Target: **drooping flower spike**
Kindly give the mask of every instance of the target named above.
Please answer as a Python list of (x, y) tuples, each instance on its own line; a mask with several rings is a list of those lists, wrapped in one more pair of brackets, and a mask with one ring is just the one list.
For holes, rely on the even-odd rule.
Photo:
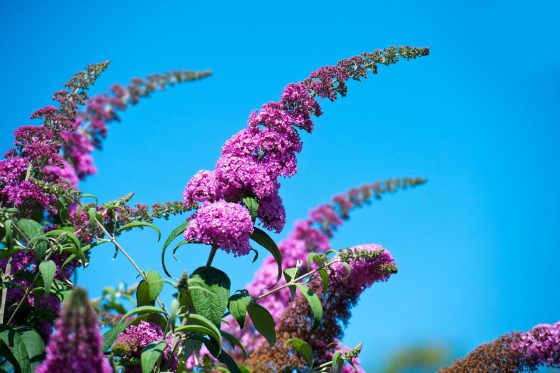
[[(339, 96), (346, 96), (346, 81), (350, 79), (357, 80), (367, 77), (369, 71), (377, 74), (377, 64), (389, 65), (397, 62), (400, 58), (411, 59), (427, 55), (430, 51), (426, 48), (401, 47), (379, 50), (341, 61), (334, 66), (323, 67), (312, 73), (310, 77), (299, 83), (290, 84), (283, 90), (280, 100), (263, 105), (260, 110), (250, 115), (247, 127), (230, 138), (224, 145), (214, 171), (200, 171), (187, 183), (183, 196), (186, 205), (191, 206), (199, 203), (210, 204), (221, 200), (242, 205), (243, 197), (255, 197), (263, 206), (257, 213), (260, 223), (266, 228), (280, 232), (285, 222), (285, 212), (278, 193), (280, 188), (279, 177), (293, 176), (297, 171), (297, 155), (302, 149), (302, 143), (297, 129), (311, 133), (314, 128), (312, 117), (321, 115), (322, 111), (315, 98), (329, 98), (332, 102)], [(237, 256), (249, 253), (233, 251)], [(232, 245), (242, 247), (242, 242)]]

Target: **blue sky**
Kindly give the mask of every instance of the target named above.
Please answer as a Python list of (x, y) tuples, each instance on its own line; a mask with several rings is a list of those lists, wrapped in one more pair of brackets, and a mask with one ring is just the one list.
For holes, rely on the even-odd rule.
[[(111, 65), (92, 92), (100, 92), (114, 82), (126, 83), (130, 78), (171, 69), (213, 69), (214, 77), (159, 93), (122, 115), (122, 122), (112, 125), (103, 152), (95, 154), (100, 173), (83, 184), (82, 189), (108, 201), (134, 190), (136, 203), (179, 199), (185, 183), (199, 169), (212, 168), (224, 141), (244, 126), (250, 111), (277, 97), (288, 82), (300, 81), (316, 68), (362, 52), (393, 45), (430, 46), (431, 56), (381, 69), (379, 75), (349, 86), (348, 97), (333, 104), (325, 101), (314, 135), (305, 135), (298, 176), (284, 181), (281, 191), (288, 213), (289, 227), (310, 208), (351, 187), (396, 176), (425, 176), (430, 182), (423, 187), (389, 196), (385, 200), (355, 213), (333, 241), (337, 247), (374, 242), (386, 246), (394, 255), (401, 271), (394, 278), (367, 291), (356, 309), (345, 338), (350, 345), (364, 341), (363, 361), (374, 368), (390, 353), (403, 346), (433, 340), (465, 351), (500, 334), (560, 319), (560, 301), (557, 295), (559, 197), (557, 192), (560, 149), (559, 62), (557, 17), (560, 7), (554, 1), (404, 1), (352, 3), (286, 0), (282, 2), (168, 2), (164, 5), (146, 1), (125, 2), (1, 2), (0, 7), (1, 90), (0, 95), (0, 146), (8, 149), (15, 127), (29, 123), (28, 117), (35, 109), (49, 103), (51, 93), (60, 88), (66, 79), (89, 63), (110, 59)], [(94, 254), (92, 266), (80, 274), (80, 282), (95, 297), (104, 285), (135, 281), (134, 271), (121, 256), (112, 262), (113, 249), (103, 245)], [(150, 230), (130, 233), (122, 241), (142, 267), (158, 269), (161, 245)], [(234, 288), (242, 288), (256, 268), (248, 257), (235, 259), (219, 252), (216, 264), (231, 274)], [(191, 246), (179, 252), (180, 263), (170, 265), (174, 272), (203, 265), (208, 250), (203, 247)], [(168, 233), (181, 218), (160, 225)]]

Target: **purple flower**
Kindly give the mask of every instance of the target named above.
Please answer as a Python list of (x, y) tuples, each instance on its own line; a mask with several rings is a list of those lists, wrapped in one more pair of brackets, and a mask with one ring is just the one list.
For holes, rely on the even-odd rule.
[(277, 233), (281, 232), (285, 224), (286, 218), (286, 213), (281, 197), (277, 194), (263, 198), (259, 202), (259, 206), (257, 215), (265, 228), (276, 231)]
[(217, 200), (221, 198), (221, 187), (219, 182), (216, 179), (214, 171), (201, 170), (194, 175), (187, 184), (183, 193), (183, 200), (186, 206), (192, 206), (202, 202), (213, 201)]
[(560, 367), (560, 322), (553, 324), (543, 324), (535, 326), (532, 330), (520, 334), (518, 339), (512, 343), (511, 348), (522, 355), (524, 360), (525, 365), (532, 368), (540, 366), (553, 367)]
[[(111, 348), (114, 355), (121, 357), (125, 361), (140, 358), (143, 349), (151, 343), (163, 340), (164, 334), (160, 326), (151, 322), (141, 321), (136, 325), (131, 325), (118, 336)], [(170, 369), (175, 369), (177, 366), (177, 359), (173, 354), (171, 350), (172, 338), (170, 334), (166, 339), (166, 346), (163, 352), (162, 363)], [(138, 366), (131, 366), (126, 369), (127, 373), (139, 371)]]
[(112, 373), (112, 369), (102, 350), (103, 341), (97, 321), (97, 316), (89, 302), (85, 291), (77, 288), (70, 295), (60, 317), (55, 321), (56, 331), (51, 338), (46, 351), (46, 360), (37, 367), (36, 373), (94, 372), (99, 373)]
[(247, 255), (251, 249), (249, 241), (250, 234), (253, 232), (253, 223), (249, 211), (244, 207), (238, 204), (226, 202), (223, 200), (211, 203), (204, 203), (196, 213), (191, 218), (190, 222), (185, 231), (185, 239), (210, 245), (215, 245), (227, 252), (233, 252), (235, 256)]

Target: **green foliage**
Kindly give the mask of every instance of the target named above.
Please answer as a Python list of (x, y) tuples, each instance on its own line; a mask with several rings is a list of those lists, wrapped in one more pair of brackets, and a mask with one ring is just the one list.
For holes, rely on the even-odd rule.
[(257, 217), (258, 213), (259, 204), (258, 200), (254, 197), (247, 197), (243, 198), (243, 201), (248, 210), (249, 210), (252, 220), (255, 221)]
[(159, 341), (148, 344), (142, 351), (141, 356), (141, 365), (142, 373), (151, 373), (153, 369), (156, 365), (162, 354), (166, 346), (166, 341)]
[(244, 327), (247, 310), (247, 308), (253, 299), (245, 289), (242, 293), (232, 295), (229, 300), (228, 308), (230, 312), (237, 322), (238, 322), (241, 329)]
[(45, 347), (42, 339), (36, 331), (30, 328), (22, 326), (12, 327), (5, 325), (0, 325), (0, 353), (10, 361), (14, 367), (18, 368), (23, 373), (32, 373), (40, 362), (44, 359), (44, 353)]
[(254, 226), (254, 230), (250, 237), (252, 239), (272, 254), (277, 264), (278, 268), (277, 282), (280, 281), (282, 274), (282, 257), (280, 252), (276, 244), (268, 234), (262, 230)]
[(167, 276), (172, 277), (170, 273), (168, 271), (165, 264), (165, 253), (168, 246), (177, 238), (183, 234), (189, 223), (188, 221), (185, 221), (178, 226), (174, 229), (166, 240), (162, 249), (161, 260), (164, 271), (165, 272)]
[(291, 338), (293, 339), (288, 339), (285, 343), (285, 345), (290, 345), (299, 353), (304, 357), (309, 366), (312, 366), (314, 361), (312, 348), (311, 347), (308, 343), (300, 339), (296, 338)]
[(107, 351), (111, 346), (118, 336), (120, 334), (134, 322), (132, 321), (123, 321), (117, 325), (106, 332), (103, 336), (103, 348), (102, 346), (103, 351)]
[(190, 277), (188, 283), (190, 296), (195, 312), (203, 316), (212, 321), (215, 325), (219, 327), (224, 313), (228, 304), (231, 283), (229, 277), (222, 271), (216, 268), (209, 266), (204, 266), (196, 269)]
[(145, 278), (139, 284), (137, 290), (136, 297), (138, 306), (150, 305), (153, 306), (163, 288), (163, 281), (161, 275), (157, 271), (149, 270), (144, 272)]
[(250, 317), (257, 331), (266, 339), (270, 346), (272, 348), (276, 342), (275, 325), (274, 320), (269, 312), (264, 307), (254, 302), (247, 307), (247, 310)]
[(51, 260), (43, 261), (39, 266), (39, 270), (43, 279), (43, 285), (45, 292), (45, 298), (50, 294), (52, 285), (56, 270), (56, 264)]
[(323, 311), (320, 299), (311, 289), (304, 285), (300, 284), (296, 284), (297, 289), (303, 294), (309, 304), (311, 309), (314, 316), (314, 327), (318, 326), (322, 318)]
[(161, 238), (161, 232), (158, 227), (153, 224), (147, 222), (143, 222), (137, 221), (138, 222), (134, 222), (127, 224), (124, 225), (117, 230), (116, 233), (119, 234), (125, 231), (130, 230), (134, 228), (140, 227), (141, 228), (145, 227), (149, 227), (153, 229), (157, 232), (158, 236), (158, 242)]

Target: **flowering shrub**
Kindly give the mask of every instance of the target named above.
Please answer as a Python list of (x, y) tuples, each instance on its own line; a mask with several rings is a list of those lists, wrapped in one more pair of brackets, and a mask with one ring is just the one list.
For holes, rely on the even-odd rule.
[[(249, 115), (247, 126), (225, 142), (214, 170), (201, 170), (186, 184), (181, 201), (130, 205), (132, 194), (100, 204), (94, 196), (80, 191), (79, 182), (96, 173), (92, 152), (100, 147), (111, 123), (119, 119), (117, 114), (149, 95), (168, 86), (209, 77), (209, 72), (180, 71), (133, 80), (128, 86), (113, 85), (108, 92), (89, 98), (86, 92), (109, 63), (94, 64), (68, 81), (64, 89), (53, 94), (57, 105), (38, 109), (30, 118), (42, 120), (42, 124), (17, 128), (14, 146), (0, 161), (0, 230), (1, 248), (0, 351), (4, 371), (39, 372), (152, 372), (219, 371), (242, 372), (338, 372), (363, 371), (359, 364), (360, 345), (350, 349), (341, 343), (345, 327), (361, 293), (376, 282), (389, 280), (398, 270), (390, 251), (377, 244), (357, 245), (337, 251), (329, 242), (354, 208), (365, 205), (387, 193), (422, 184), (425, 179), (393, 179), (359, 187), (311, 210), (308, 218), (297, 222), (287, 238), (277, 245), (266, 231), (282, 232), (287, 216), (279, 193), (281, 178), (297, 174), (297, 154), (303, 150), (299, 131), (314, 132), (313, 118), (322, 115), (319, 99), (334, 101), (347, 94), (347, 80), (360, 80), (384, 66), (427, 55), (427, 48), (399, 47), (366, 53), (317, 70), (302, 82), (286, 85), (278, 101), (268, 103)], [(539, 326), (532, 331), (506, 338), (454, 364), (449, 370), (501, 362), (514, 370), (558, 365), (558, 326)], [(92, 301), (71, 280), (76, 268), (89, 266), (93, 249), (104, 244), (112, 244), (138, 272), (142, 281), (131, 287), (106, 288), (101, 297)], [(169, 280), (157, 271), (141, 269), (118, 240), (120, 235), (133, 228), (151, 228), (161, 234), (154, 221), (185, 213), (190, 215), (169, 234), (161, 249), (162, 268)], [(218, 249), (232, 254), (231, 259), (255, 252), (252, 242), (270, 253), (246, 288), (232, 292), (229, 276), (211, 264)], [(165, 266), (167, 250), (182, 236), (174, 251), (181, 245), (195, 243), (209, 245), (208, 264), (174, 277)], [(165, 284), (174, 289), (172, 304), (165, 305), (159, 298)]]

